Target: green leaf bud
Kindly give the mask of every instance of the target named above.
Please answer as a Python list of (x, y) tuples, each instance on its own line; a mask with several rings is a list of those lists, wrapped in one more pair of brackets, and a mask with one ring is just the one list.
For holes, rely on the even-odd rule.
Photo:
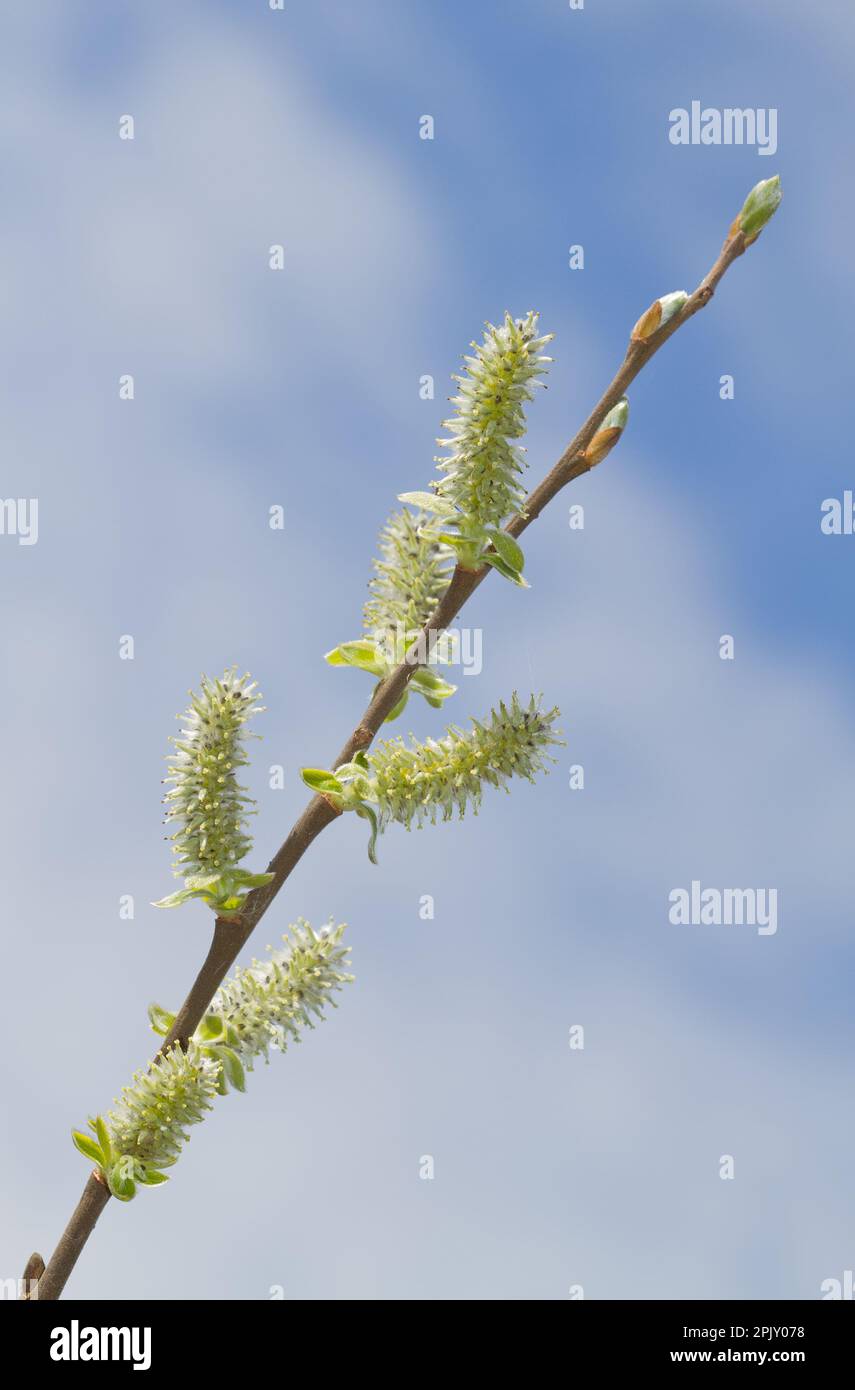
[(619, 440), (627, 423), (629, 414), (629, 406), (627, 398), (623, 397), (606, 415), (583, 456), (590, 469), (602, 462)]
[(637, 322), (632, 330), (631, 339), (636, 342), (646, 340), (667, 323), (686, 305), (689, 295), (684, 291), (676, 291), (668, 294), (656, 300)]
[(782, 193), (780, 176), (776, 175), (768, 179), (758, 182), (749, 193), (732, 229), (742, 231), (746, 238), (746, 244), (751, 244), (775, 213), (782, 200)]

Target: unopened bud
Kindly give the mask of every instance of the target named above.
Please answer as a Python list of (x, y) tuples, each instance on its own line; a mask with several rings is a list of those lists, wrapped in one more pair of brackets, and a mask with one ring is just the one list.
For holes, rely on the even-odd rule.
[(757, 237), (762, 229), (775, 213), (782, 199), (780, 176), (776, 175), (769, 179), (761, 181), (754, 186), (747, 197), (744, 204), (731, 229), (731, 236), (741, 230), (746, 239), (746, 245), (750, 245)]
[(623, 397), (606, 416), (583, 456), (590, 469), (602, 462), (619, 440), (628, 420), (629, 406), (627, 398)]
[(641, 317), (633, 328), (631, 335), (631, 341), (644, 341), (663, 326), (681, 310), (688, 300), (686, 291), (676, 291), (657, 299)]

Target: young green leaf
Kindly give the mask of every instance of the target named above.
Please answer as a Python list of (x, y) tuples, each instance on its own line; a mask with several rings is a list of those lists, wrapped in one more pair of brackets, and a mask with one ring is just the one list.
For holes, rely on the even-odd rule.
[(483, 562), (492, 567), (504, 577), (510, 580), (519, 587), (526, 588), (531, 587), (521, 574), (507, 563), (501, 555), (488, 553), (483, 556)]
[(147, 1166), (138, 1165), (136, 1173), (136, 1181), (143, 1185), (150, 1186), (159, 1185), (169, 1181), (168, 1175)]
[(105, 1165), (109, 1165), (113, 1157), (111, 1138), (106, 1123), (100, 1115), (94, 1119), (93, 1126), (103, 1158)]
[(365, 670), (374, 675), (381, 676), (386, 672), (386, 664), (378, 654), (376, 642), (367, 640), (356, 639), (342, 643), (331, 651), (325, 654), (325, 659), (331, 666), (348, 666)]
[(494, 530), (489, 532), (489, 537), (496, 551), (511, 570), (517, 573), (522, 573), (525, 561), (523, 552), (516, 540), (503, 530)]
[(327, 795), (339, 795), (345, 790), (340, 782), (329, 770), (310, 768), (302, 768), (301, 773), (301, 778), (305, 785), (317, 793)]
[(207, 1012), (197, 1029), (195, 1036), (200, 1043), (207, 1043), (222, 1039), (225, 1029), (224, 1020), (214, 1012)]
[(409, 699), (409, 692), (406, 688), (399, 701), (395, 704), (390, 712), (385, 718), (384, 723), (392, 722), (398, 718), (406, 707)]
[(429, 703), (436, 707), (441, 707), (444, 701), (457, 691), (457, 687), (447, 682), (433, 671), (422, 666), (415, 672), (410, 682), (411, 687), (425, 696)]
[(153, 906), (161, 908), (173, 908), (182, 905), (186, 902), (198, 897), (202, 896), (203, 890), (185, 888), (163, 898), (152, 902)]
[(136, 1191), (135, 1180), (135, 1167), (133, 1158), (129, 1156), (122, 1156), (110, 1169), (108, 1175), (108, 1183), (110, 1191), (114, 1197), (121, 1201), (129, 1201), (133, 1199)]
[(176, 1015), (168, 1012), (155, 1003), (151, 1003), (148, 1008), (148, 1015), (151, 1028), (157, 1035), (166, 1036), (174, 1024)]
[(239, 1057), (235, 1051), (226, 1046), (217, 1046), (216, 1054), (222, 1065), (224, 1075), (229, 1084), (240, 1092), (244, 1092), (246, 1088), (245, 1083), (245, 1072)]
[(357, 815), (369, 821), (371, 828), (371, 832), (368, 844), (368, 856), (371, 863), (377, 866), (376, 846), (379, 830), (378, 818), (373, 808), (363, 803), (354, 806)]
[(433, 492), (423, 491), (413, 491), (398, 494), (398, 500), (426, 511), (437, 515), (451, 517), (455, 511), (453, 503), (445, 500)]
[(100, 1148), (94, 1139), (78, 1131), (72, 1130), (72, 1139), (75, 1146), (85, 1157), (100, 1167), (105, 1165), (104, 1157)]
[(207, 873), (198, 875), (190, 875), (185, 880), (185, 887), (195, 891), (207, 891), (218, 887), (222, 879), (222, 875), (218, 873)]
[(275, 874), (271, 872), (255, 873), (239, 869), (234, 869), (226, 876), (233, 885), (248, 888), (257, 888), (266, 886), (274, 880)]

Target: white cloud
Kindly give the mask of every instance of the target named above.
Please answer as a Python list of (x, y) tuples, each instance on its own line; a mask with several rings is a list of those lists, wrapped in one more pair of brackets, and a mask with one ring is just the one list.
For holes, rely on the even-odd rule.
[[(73, 351), (126, 356), (197, 384), (266, 370), (280, 380), (291, 361), (317, 355), (319, 375), (344, 362), (364, 372), (365, 390), (378, 391), (375, 352), (401, 333), (413, 306), (424, 301), (442, 234), (414, 179), (414, 168), (378, 151), (340, 108), (335, 114), (287, 46), (262, 48), (239, 26), (206, 10), (204, 22), (179, 24), (169, 44), (139, 42), (139, 60), (127, 73), (126, 92), (117, 106), (118, 81), (83, 93), (59, 82), (53, 61), (67, 36), (45, 28), (37, 44), (10, 73), (4, 104), (16, 119), (6, 124), (6, 157), (18, 162), (12, 130), (26, 129), (28, 146), (40, 148), (42, 162), (20, 179), (17, 198), (4, 222), (0, 254), (17, 272), (7, 289), (6, 317), (15, 323), (15, 353), (45, 353), (48, 344), (75, 342)], [(127, 111), (135, 116), (135, 141), (118, 140), (118, 118)], [(267, 269), (268, 247), (276, 242), (285, 246), (285, 271)]]

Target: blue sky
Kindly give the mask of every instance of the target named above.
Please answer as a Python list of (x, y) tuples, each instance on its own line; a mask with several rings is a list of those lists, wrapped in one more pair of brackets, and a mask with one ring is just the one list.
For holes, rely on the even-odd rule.
[[(361, 713), (367, 677), (325, 668), (321, 653), (356, 633), (374, 539), (399, 490), (427, 486), (450, 373), (485, 320), (537, 308), (555, 338), (549, 388), (530, 410), (531, 480), (547, 471), (614, 372), (633, 322), (655, 296), (699, 282), (750, 186), (780, 171), (786, 199), (772, 227), (632, 388), (630, 428), (609, 462), (556, 501), (526, 536), (530, 593), (490, 579), (465, 613), (483, 632), (484, 672), (463, 678), (448, 716), (462, 723), (516, 688), (560, 704), (567, 745), (549, 779), (486, 799), (477, 821), (384, 838), (378, 869), (366, 861), (363, 823), (337, 822), (300, 865), (260, 929), (257, 952), (298, 915), (348, 921), (356, 977), (335, 1015), (200, 1128), (168, 1187), (106, 1212), (68, 1290), (78, 1296), (286, 1298), (564, 1298), (575, 1284), (589, 1297), (818, 1297), (821, 1282), (851, 1267), (852, 825), (855, 671), (850, 631), (852, 538), (820, 534), (820, 503), (854, 486), (846, 429), (853, 292), (850, 262), (853, 14), (845, 3), (609, 1), (418, 5), (407, 0), (287, 0), (284, 14), (253, 4), (41, 4), (5, 17), (1, 126), (4, 497), (39, 497), (39, 544), (0, 535), (5, 723), (2, 829), (6, 918), (2, 1278), (56, 1241), (86, 1174), (67, 1132), (108, 1103), (151, 1050), (145, 1004), (178, 1005), (206, 948), (211, 922), (201, 906), (166, 915), (146, 906), (172, 886), (158, 803), (166, 739), (199, 671), (251, 668), (267, 698), (251, 778), (259, 809), (253, 867), (272, 855), (304, 801), (296, 769), (327, 762)], [(668, 893), (691, 882), (778, 888), (779, 932), (668, 924)], [(778, 151), (671, 145), (668, 113), (691, 104), (778, 109)], [(442, 717), (413, 702), (400, 731), (436, 732)], [(568, 790), (570, 764), (585, 765), (585, 792)], [(135, 401), (118, 400), (118, 377), (134, 374)], [(569, 530), (568, 506), (585, 505), (585, 531)], [(585, 245), (585, 271), (568, 269), (568, 247)], [(119, 921), (119, 895), (135, 896), (135, 921)], [(267, 269), (270, 244), (285, 246), (285, 270)], [(735, 661), (718, 660), (720, 634), (734, 635)], [(120, 635), (135, 636), (135, 660), (118, 660)], [(436, 377), (436, 401), (418, 398), (422, 374)], [(269, 765), (285, 766), (285, 789), (268, 789)], [(135, 141), (118, 140), (122, 114), (135, 116)], [(568, 1049), (571, 1025), (585, 1026), (585, 1051)], [(422, 114), (435, 117), (435, 140), (417, 138)], [(284, 531), (266, 525), (272, 504), (285, 507)], [(719, 1179), (720, 1155), (734, 1155), (734, 1181)], [(735, 400), (718, 398), (723, 373), (735, 377)], [(434, 921), (418, 918), (424, 893), (436, 898)], [(423, 1154), (435, 1157), (434, 1181), (418, 1178)]]

